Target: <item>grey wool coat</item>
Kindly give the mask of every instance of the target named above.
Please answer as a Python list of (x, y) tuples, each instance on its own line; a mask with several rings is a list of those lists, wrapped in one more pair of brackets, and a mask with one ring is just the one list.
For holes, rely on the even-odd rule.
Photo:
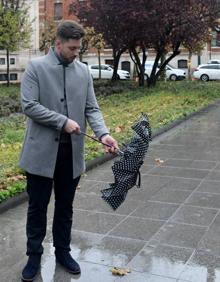
[[(30, 173), (51, 178), (53, 178), (58, 150), (60, 134), (67, 119), (64, 108), (64, 86), (66, 89), (66, 97), (68, 109), (68, 117), (76, 122), (80, 125), (81, 131), (85, 131), (87, 121), (98, 138), (104, 134), (108, 133), (104, 120), (97, 103), (94, 91), (92, 78), (86, 65), (75, 60), (66, 67), (65, 81), (64, 82), (63, 67), (51, 48), (47, 55), (31, 60), (23, 76), (21, 87), (21, 101), (24, 114), (28, 117), (27, 124), (27, 128), (20, 158), (20, 167)], [(73, 169), (73, 178), (79, 176), (85, 170), (84, 153), (84, 135), (71, 134), (72, 149)]]

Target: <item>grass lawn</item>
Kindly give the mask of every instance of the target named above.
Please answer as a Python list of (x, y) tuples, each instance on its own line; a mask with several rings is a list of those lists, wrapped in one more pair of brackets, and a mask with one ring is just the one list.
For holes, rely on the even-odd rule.
[[(148, 114), (153, 129), (159, 128), (177, 119), (187, 115), (215, 101), (220, 98), (220, 82), (212, 82), (204, 83), (196, 81), (182, 81), (180, 82), (173, 82), (159, 83), (155, 88), (147, 89), (141, 89), (127, 90), (122, 93), (104, 97), (98, 95), (98, 101), (104, 116), (106, 123), (109, 128), (112, 135), (117, 139), (120, 144), (128, 140), (132, 133), (130, 127), (134, 121), (138, 118), (140, 113), (144, 112)], [(18, 192), (24, 190), (25, 184), (25, 179), (23, 179), (22, 171), (17, 167), (18, 159), (24, 134), (25, 124), (25, 117), (21, 114), (15, 114), (0, 119), (0, 202)], [(103, 154), (103, 150), (101, 145), (86, 138), (86, 160), (90, 160)], [(18, 86), (13, 86), (10, 91), (19, 93)], [(88, 133), (93, 134), (89, 128)], [(7, 94), (0, 94), (0, 99), (2, 95), (8, 95)]]

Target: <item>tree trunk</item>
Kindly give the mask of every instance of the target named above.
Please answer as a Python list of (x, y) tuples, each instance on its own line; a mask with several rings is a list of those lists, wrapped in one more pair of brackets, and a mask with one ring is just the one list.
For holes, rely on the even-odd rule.
[(151, 73), (150, 78), (148, 80), (148, 87), (155, 86), (156, 84), (157, 79), (159, 76), (158, 74), (157, 76), (157, 71), (159, 60), (160, 60), (163, 53), (162, 51), (158, 51), (156, 55), (156, 56), (153, 67)]
[(7, 87), (9, 87), (10, 83), (10, 78), (9, 63), (9, 49), (6, 49), (6, 54), (7, 68)]
[(188, 78), (190, 81), (192, 77), (191, 76), (191, 65), (192, 53), (193, 52), (189, 51), (188, 58)]
[(96, 49), (98, 50), (98, 58), (99, 72), (99, 79), (101, 79), (101, 62), (100, 49)]
[(140, 73), (140, 69), (137, 64), (136, 59), (135, 61), (134, 55), (131, 48), (129, 48), (129, 53), (132, 60), (134, 64), (134, 74), (135, 80), (138, 76), (138, 80), (139, 82)]
[(181, 43), (178, 43), (173, 51), (172, 55), (166, 59), (162, 65), (161, 66), (157, 73), (156, 71), (158, 64), (159, 60), (160, 60), (163, 53), (164, 53), (164, 49), (163, 51), (158, 50), (157, 53), (155, 61), (151, 74), (150, 79), (148, 81), (148, 87), (155, 86), (156, 84), (157, 79), (158, 79), (162, 72), (165, 68), (168, 63), (175, 57), (180, 54), (179, 48), (180, 44)]
[(113, 48), (113, 53), (114, 67), (112, 79), (112, 81), (114, 81), (118, 79), (118, 75), (117, 73), (119, 62), (120, 57), (116, 50), (114, 49)]
[(199, 66), (201, 63), (201, 52), (199, 50), (198, 55), (198, 57), (197, 60), (198, 58), (197, 63)]
[[(164, 68), (161, 74), (161, 76), (160, 76), (162, 81), (166, 81), (166, 72), (165, 68)], [(164, 61), (165, 63), (166, 57), (165, 53), (162, 53), (161, 60), (161, 65), (163, 65)]]
[(141, 85), (139, 84), (140, 86), (144, 86), (145, 82), (145, 65), (147, 57), (146, 54), (146, 48), (144, 47), (142, 47), (142, 66), (140, 74), (141, 81)]
[(142, 49), (143, 53), (143, 58), (142, 63), (137, 52), (136, 48), (134, 47), (133, 47), (129, 50), (131, 58), (133, 61), (135, 65), (137, 70), (138, 80), (139, 86), (143, 87), (144, 85), (145, 80), (144, 78), (145, 68), (146, 56), (145, 52), (145, 48)]
[(113, 48), (113, 53), (114, 65), (114, 69), (112, 79), (112, 81), (118, 80), (118, 74), (117, 72), (119, 64), (120, 56), (121, 58), (122, 53), (126, 51), (126, 48), (121, 48), (123, 49), (118, 50), (115, 48)]

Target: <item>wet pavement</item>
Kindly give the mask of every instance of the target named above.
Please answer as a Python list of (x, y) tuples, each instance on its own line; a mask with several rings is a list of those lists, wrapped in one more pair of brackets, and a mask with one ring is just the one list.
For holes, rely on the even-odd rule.
[[(159, 136), (152, 142), (144, 164), (142, 168), (142, 188), (131, 190), (122, 206), (114, 212), (100, 197), (100, 189), (105, 188), (109, 182), (113, 181), (111, 169), (112, 160), (88, 172), (82, 179), (74, 203), (74, 219), (72, 237), (72, 255), (81, 264), (82, 274), (76, 276), (66, 273), (55, 261), (52, 243), (51, 228), (53, 209), (53, 198), (50, 204), (48, 214), (48, 229), (45, 241), (40, 274), (36, 280), (38, 282), (71, 282), (75, 281), (84, 282), (203, 282), (220, 282), (220, 105), (206, 112), (194, 117), (175, 128)], [(13, 282), (20, 281), (20, 272), (26, 262), (25, 249), (25, 224), (27, 203), (0, 214), (0, 282)], [(123, 277), (112, 276), (110, 270), (113, 266), (131, 268), (131, 273)], [(154, 160), (159, 158), (165, 162), (158, 165)]]

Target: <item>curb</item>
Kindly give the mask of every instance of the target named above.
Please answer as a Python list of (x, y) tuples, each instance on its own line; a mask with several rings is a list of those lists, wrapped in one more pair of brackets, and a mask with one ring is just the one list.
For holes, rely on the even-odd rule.
[(22, 192), (10, 198), (9, 198), (1, 203), (0, 204), (0, 214), (4, 212), (21, 204), (27, 201), (28, 197), (27, 193), (25, 192), (26, 191)]
[[(220, 105), (220, 100), (217, 100), (216, 102), (202, 108), (201, 109), (186, 116), (178, 119), (177, 120), (154, 131), (153, 131), (152, 135), (152, 139), (170, 130), (188, 120), (192, 118), (200, 115), (211, 110), (213, 108), (219, 105)], [(23, 203), (27, 201), (28, 197), (26, 191), (24, 191), (0, 203), (0, 214)], [(111, 155), (103, 155), (87, 162), (86, 163), (86, 171), (88, 171), (106, 162), (115, 158), (117, 156)]]
[(197, 111), (193, 112), (186, 116), (178, 119), (158, 129), (154, 131), (152, 135), (152, 139), (162, 134), (175, 127), (188, 120), (192, 118), (200, 115), (206, 112), (207, 112), (213, 108), (218, 107), (216, 106), (220, 105), (220, 99), (215, 102), (204, 107)]

